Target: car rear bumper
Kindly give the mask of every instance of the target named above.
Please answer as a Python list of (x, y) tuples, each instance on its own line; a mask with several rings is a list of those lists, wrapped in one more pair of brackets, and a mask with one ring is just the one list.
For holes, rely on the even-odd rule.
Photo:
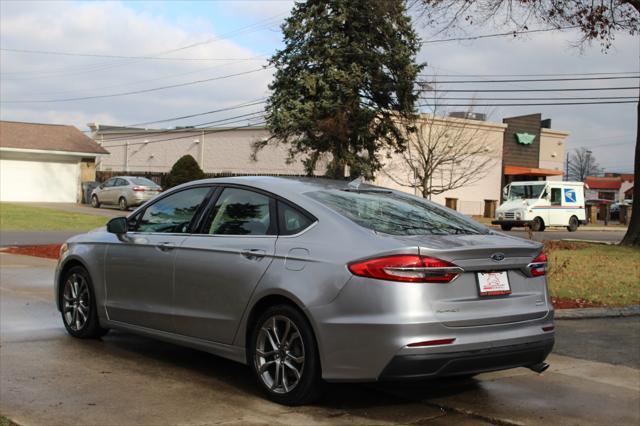
[(531, 222), (532, 221), (522, 220), (493, 220), (490, 224), (497, 225), (504, 225), (516, 227), (521, 227), (528, 226)]
[[(475, 371), (463, 362), (477, 356), (482, 365), (476, 369), (483, 371), (495, 370), (534, 364), (543, 360), (553, 344), (553, 324), (554, 312), (546, 295), (532, 292), (509, 297), (509, 314), (499, 311), (505, 298), (487, 299), (481, 308), (470, 309), (474, 302), (472, 297), (464, 303), (447, 307), (446, 303), (437, 303), (435, 294), (445, 288), (439, 286), (373, 281), (355, 276), (332, 303), (308, 308), (318, 342), (324, 380), (338, 382), (371, 381), (408, 376), (425, 377), (454, 374), (468, 374)], [(422, 342), (454, 339), (450, 344), (418, 346)], [(502, 351), (518, 356), (514, 363), (504, 358)], [(545, 285), (543, 280), (527, 282), (532, 288)], [(455, 285), (468, 286), (469, 280), (458, 279)]]
[(381, 374), (379, 380), (391, 381), (400, 380), (417, 380), (460, 375), (468, 375), (520, 367), (527, 367), (543, 362), (551, 351), (554, 344), (554, 337), (551, 336), (540, 341), (536, 342), (498, 347), (490, 347), (474, 350), (432, 354), (400, 355), (394, 357)]

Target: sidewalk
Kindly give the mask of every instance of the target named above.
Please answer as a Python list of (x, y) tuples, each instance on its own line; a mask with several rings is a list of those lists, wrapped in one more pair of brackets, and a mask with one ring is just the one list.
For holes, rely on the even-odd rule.
[(0, 247), (24, 245), (63, 244), (68, 238), (84, 232), (81, 231), (20, 231), (2, 230), (0, 233)]

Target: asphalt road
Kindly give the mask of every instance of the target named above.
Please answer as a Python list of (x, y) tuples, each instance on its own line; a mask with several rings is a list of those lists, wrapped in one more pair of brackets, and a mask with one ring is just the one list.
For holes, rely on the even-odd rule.
[[(118, 424), (122, 425), (165, 424), (252, 424), (269, 425), (292, 424), (422, 424), (426, 425), (539, 424), (596, 424), (635, 425), (640, 423), (640, 373), (635, 355), (627, 360), (618, 350), (637, 343), (638, 320), (558, 321), (558, 352), (549, 357), (551, 368), (543, 375), (520, 369), (481, 375), (469, 380), (445, 380), (404, 384), (332, 384), (322, 402), (311, 406), (293, 408), (279, 406), (266, 401), (259, 394), (246, 367), (205, 353), (124, 333), (112, 332), (100, 340), (76, 340), (66, 334), (52, 299), (53, 261), (0, 253), (0, 412), (22, 425), (43, 424)], [(614, 329), (625, 329), (622, 335), (611, 335)], [(596, 352), (583, 350), (598, 345)]]

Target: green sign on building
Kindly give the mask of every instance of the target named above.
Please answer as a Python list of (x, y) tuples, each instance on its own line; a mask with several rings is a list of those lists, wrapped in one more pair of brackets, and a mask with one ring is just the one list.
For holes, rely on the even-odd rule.
[(535, 138), (535, 134), (521, 133), (515, 133), (516, 139), (519, 144), (527, 145), (531, 145), (533, 142)]

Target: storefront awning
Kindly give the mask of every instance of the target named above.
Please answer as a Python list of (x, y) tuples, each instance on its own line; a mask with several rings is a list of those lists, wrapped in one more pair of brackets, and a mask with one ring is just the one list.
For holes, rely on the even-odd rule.
[(563, 172), (559, 170), (545, 169), (524, 167), (518, 166), (504, 166), (504, 175), (513, 176), (562, 176)]

